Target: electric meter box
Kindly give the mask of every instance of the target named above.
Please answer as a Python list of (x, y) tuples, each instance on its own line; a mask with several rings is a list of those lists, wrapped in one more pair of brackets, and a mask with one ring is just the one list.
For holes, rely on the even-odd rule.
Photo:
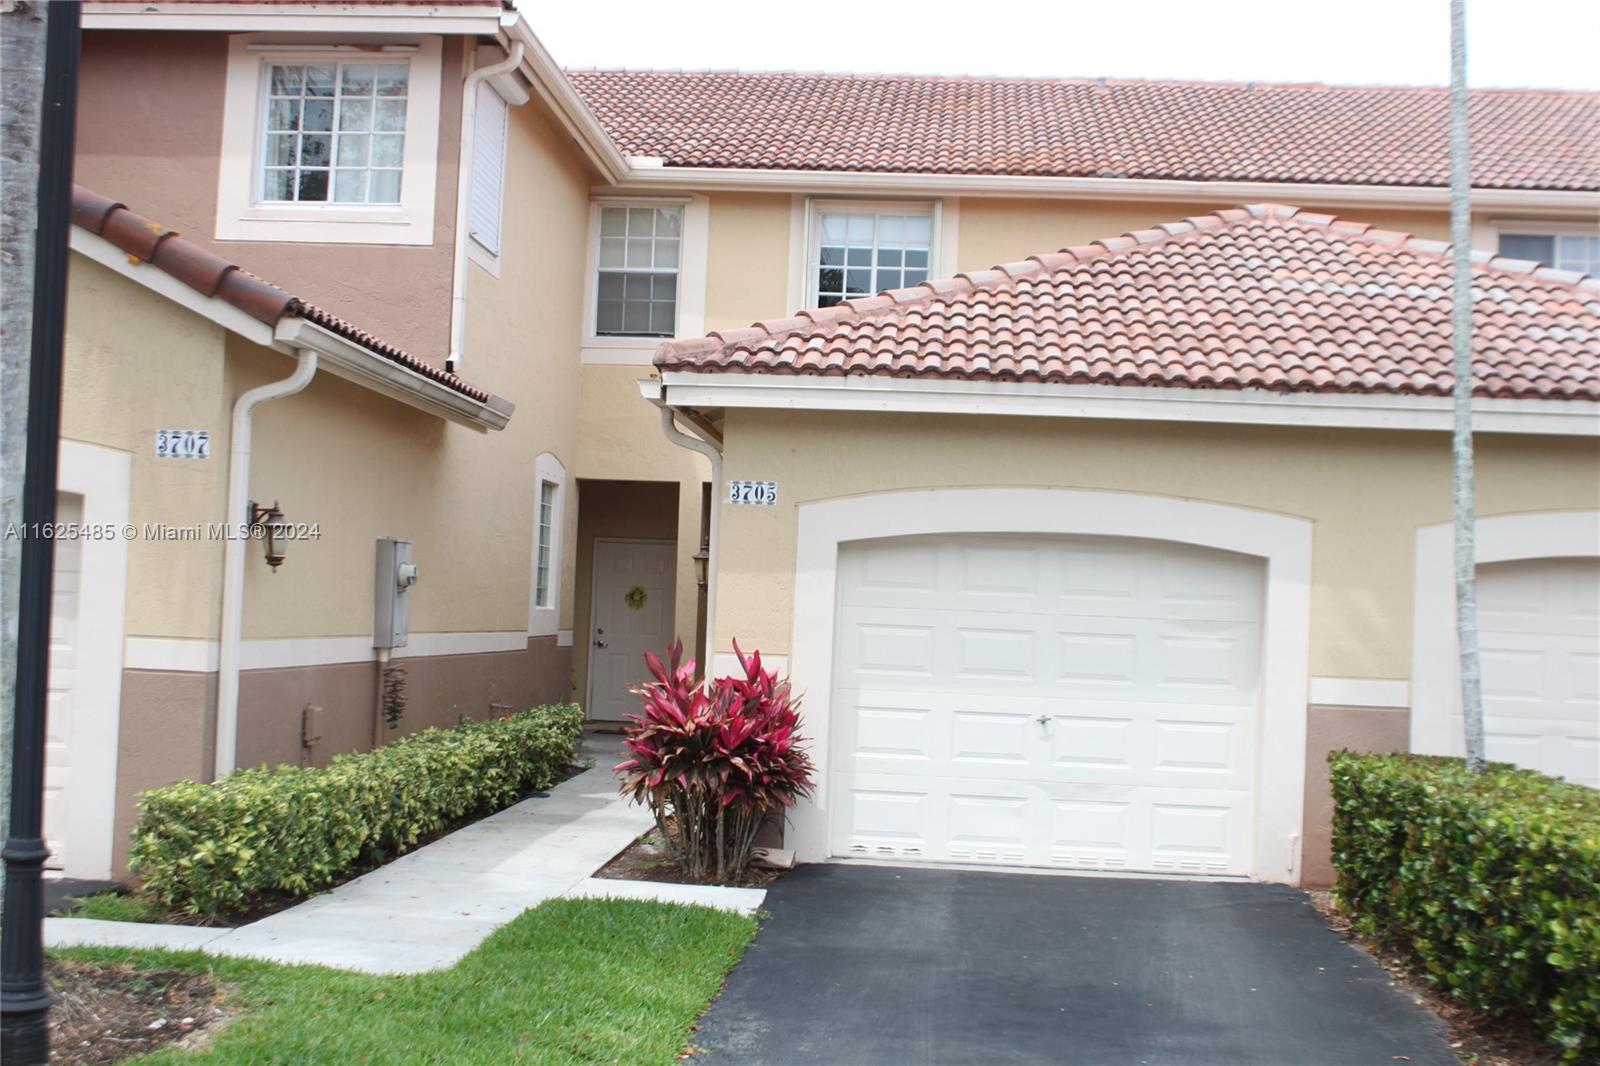
[(379, 538), (376, 543), (374, 648), (403, 647), (407, 645), (410, 591), (419, 576), (412, 558), (413, 542), (389, 538)]

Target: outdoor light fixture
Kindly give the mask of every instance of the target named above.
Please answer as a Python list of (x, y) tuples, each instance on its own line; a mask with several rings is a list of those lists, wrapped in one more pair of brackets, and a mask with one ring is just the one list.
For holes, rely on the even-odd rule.
[(275, 571), (284, 562), (287, 546), (289, 525), (275, 500), (271, 507), (263, 507), (251, 500), (249, 504), (250, 516), (250, 531), (252, 536), (262, 541), (267, 564)]
[(708, 545), (703, 542), (692, 558), (697, 586), (702, 590), (706, 589), (708, 585), (708, 566), (709, 556)]

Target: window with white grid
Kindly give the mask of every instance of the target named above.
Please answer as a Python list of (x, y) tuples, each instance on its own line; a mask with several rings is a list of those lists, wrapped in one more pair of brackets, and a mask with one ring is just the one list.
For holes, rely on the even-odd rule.
[(676, 206), (602, 206), (600, 220), (595, 332), (599, 336), (669, 337), (675, 335), (684, 210)]
[(1580, 272), (1592, 276), (1600, 276), (1600, 235), (1580, 233), (1537, 233), (1508, 231), (1500, 234), (1498, 254), (1507, 258), (1536, 261), (1555, 268)]
[(407, 61), (274, 63), (268, 65), (260, 196), (262, 203), (324, 203), (393, 205), (400, 204), (410, 67)]
[(927, 213), (842, 211), (819, 208), (816, 214), (818, 238), (811, 273), (814, 285), (813, 302), (820, 307), (832, 306), (847, 299), (920, 284), (928, 279), (932, 240), (932, 216)]
[(538, 506), (535, 574), (534, 607), (545, 608), (550, 606), (550, 581), (551, 549), (553, 541), (555, 500), (558, 486), (549, 481), (541, 481)]

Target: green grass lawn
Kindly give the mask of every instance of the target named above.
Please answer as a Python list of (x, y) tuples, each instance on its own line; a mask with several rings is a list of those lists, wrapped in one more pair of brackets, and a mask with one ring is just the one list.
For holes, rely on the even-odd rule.
[(229, 991), (227, 1005), (241, 1012), (201, 1055), (164, 1051), (142, 1061), (161, 1063), (215, 1062), (222, 1063), (672, 1063), (690, 1042), (692, 1026), (756, 932), (755, 920), (711, 909), (622, 900), (550, 900), (518, 917), (450, 970), (406, 977), (383, 977), (172, 952), (101, 949), (64, 949), (59, 956), (146, 968), (209, 969)]

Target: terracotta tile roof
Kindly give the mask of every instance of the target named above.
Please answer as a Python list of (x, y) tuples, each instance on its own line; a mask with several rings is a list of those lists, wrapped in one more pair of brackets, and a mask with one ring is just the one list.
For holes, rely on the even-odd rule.
[[(1195, 217), (994, 268), (696, 339), (664, 342), (653, 360), (661, 371), (952, 379), (1286, 392), (1446, 395), (1452, 390), (1450, 312), (1451, 263), (1447, 245), (1278, 205), (1256, 205)], [(1478, 254), (1475, 270), (1476, 393), (1489, 397), (1600, 400), (1600, 279)]]
[(299, 298), (259, 278), (235, 264), (181, 237), (177, 232), (128, 210), (123, 204), (75, 184), (73, 191), (73, 224), (103, 238), (133, 258), (156, 267), (206, 297), (220, 299), (270, 327), (286, 317), (304, 318), (378, 355), (482, 403), (490, 403), (491, 393), (384, 341), (324, 309)]
[[(662, 158), (667, 166), (1431, 186), (1448, 185), (1446, 89), (1329, 86), (780, 73), (571, 70), (568, 77), (625, 154)], [(1472, 93), (1474, 184), (1481, 187), (1600, 190), (1600, 93), (1527, 90), (1483, 90)]]

